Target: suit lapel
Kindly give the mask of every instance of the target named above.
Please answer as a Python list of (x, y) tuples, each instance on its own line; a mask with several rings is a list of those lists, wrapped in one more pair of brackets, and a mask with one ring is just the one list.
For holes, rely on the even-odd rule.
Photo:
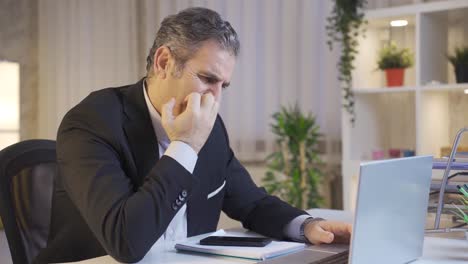
[(159, 158), (158, 142), (154, 131), (144, 96), (143, 89), (144, 78), (137, 83), (124, 91), (123, 96), (124, 111), (126, 115), (126, 120), (124, 123), (124, 130), (131, 149), (132, 154), (137, 168), (138, 176), (137, 180), (140, 187), (143, 182), (145, 177), (156, 163)]

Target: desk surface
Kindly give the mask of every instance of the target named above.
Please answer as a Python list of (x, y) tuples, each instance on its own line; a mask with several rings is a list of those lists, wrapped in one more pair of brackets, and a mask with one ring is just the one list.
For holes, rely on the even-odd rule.
[[(425, 237), (424, 244), (423, 257), (412, 263), (419, 264), (451, 264), (468, 263), (468, 241), (464, 240), (450, 239), (434, 237)], [(154, 246), (140, 263), (148, 264), (151, 263), (188, 263), (192, 264), (213, 263), (227, 264), (244, 263), (256, 263), (254, 261), (236, 258), (190, 253), (179, 253), (174, 248), (175, 242), (171, 243), (167, 243)], [(342, 211), (319, 209), (308, 210), (312, 215), (319, 216), (330, 219), (340, 220), (350, 222), (352, 221), (352, 214)], [(119, 263), (109, 256), (104, 256), (75, 263), (86, 264)], [(189, 239), (198, 240), (207, 235), (200, 235)]]

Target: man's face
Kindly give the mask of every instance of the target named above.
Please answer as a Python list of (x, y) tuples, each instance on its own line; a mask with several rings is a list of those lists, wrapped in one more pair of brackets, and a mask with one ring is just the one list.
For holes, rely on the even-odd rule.
[(164, 92), (166, 101), (173, 97), (176, 99), (176, 103), (173, 114), (177, 116), (184, 111), (186, 104), (185, 98), (192, 92), (196, 92), (201, 94), (212, 93), (217, 101), (221, 102), (223, 88), (225, 88), (229, 85), (235, 64), (235, 56), (223, 49), (215, 41), (205, 41), (202, 45), (191, 59), (186, 62), (182, 69), (178, 73), (174, 62), (169, 63), (169, 73), (164, 84)]

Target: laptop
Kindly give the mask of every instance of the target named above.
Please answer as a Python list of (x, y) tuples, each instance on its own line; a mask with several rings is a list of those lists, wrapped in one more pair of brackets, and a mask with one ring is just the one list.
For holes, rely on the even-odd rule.
[(325, 263), (378, 264), (390, 264), (409, 263), (422, 256), (425, 222), (427, 211), (432, 171), (432, 155), (369, 162), (361, 164), (357, 199), (353, 227), (353, 232), (350, 245), (337, 244), (310, 246), (299, 252), (261, 262), (267, 264), (292, 263), (299, 263), (320, 264)]

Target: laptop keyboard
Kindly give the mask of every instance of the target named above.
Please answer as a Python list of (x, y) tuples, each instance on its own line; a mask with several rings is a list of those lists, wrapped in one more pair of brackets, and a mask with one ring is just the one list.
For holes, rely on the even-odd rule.
[(349, 252), (349, 250), (347, 250), (340, 253), (324, 258), (320, 260), (309, 263), (310, 264), (348, 264)]

